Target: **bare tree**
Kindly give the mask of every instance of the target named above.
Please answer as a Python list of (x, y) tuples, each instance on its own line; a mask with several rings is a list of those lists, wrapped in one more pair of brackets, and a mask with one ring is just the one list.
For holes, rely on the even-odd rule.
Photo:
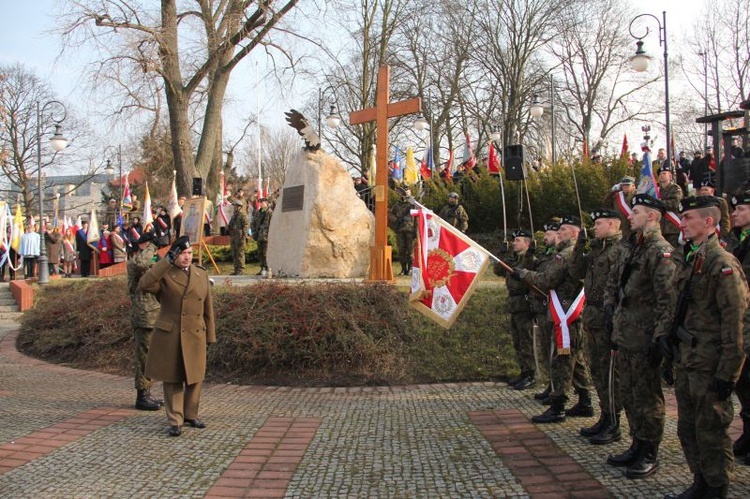
[[(228, 0), (218, 3), (208, 0), (181, 2), (174, 0), (161, 0), (158, 11), (133, 0), (79, 0), (71, 2), (71, 17), (65, 31), (71, 38), (74, 33), (83, 33), (83, 37), (95, 43), (116, 47), (121, 55), (132, 58), (144, 71), (157, 75), (163, 82), (168, 111), (174, 166), (177, 171), (177, 187), (181, 194), (189, 194), (191, 178), (196, 175), (208, 178), (211, 168), (222, 165), (222, 124), (221, 111), (230, 75), (240, 62), (254, 49), (260, 46), (279, 48), (268, 35), (295, 6), (299, 0), (286, 0), (277, 7), (273, 0)], [(205, 90), (205, 102), (198, 146), (194, 149), (189, 110), (200, 89)]]
[[(260, 158), (262, 165), (264, 182), (268, 181), (271, 190), (282, 187), (287, 170), (302, 149), (302, 141), (296, 131), (289, 127), (283, 126), (275, 128), (270, 128), (261, 127), (261, 150)], [(258, 141), (256, 140), (246, 151), (242, 162), (246, 165), (244, 171), (249, 177), (257, 179), (259, 175), (259, 168)]]

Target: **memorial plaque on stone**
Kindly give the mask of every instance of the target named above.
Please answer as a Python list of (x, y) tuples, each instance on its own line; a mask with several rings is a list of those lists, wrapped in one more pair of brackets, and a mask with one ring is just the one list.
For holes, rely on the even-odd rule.
[(295, 211), (299, 211), (303, 209), (304, 197), (304, 185), (299, 185), (297, 186), (287, 187), (283, 189), (282, 204), (281, 212)]

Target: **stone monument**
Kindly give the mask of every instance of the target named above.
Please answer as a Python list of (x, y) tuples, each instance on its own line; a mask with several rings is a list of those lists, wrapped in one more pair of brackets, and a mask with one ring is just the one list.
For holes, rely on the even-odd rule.
[(276, 204), (270, 226), (267, 256), (268, 263), (275, 275), (308, 278), (358, 278), (367, 276), (370, 262), (370, 248), (374, 240), (374, 217), (356, 193), (351, 176), (338, 160), (322, 151), (305, 149), (301, 150), (288, 169), (280, 196)]

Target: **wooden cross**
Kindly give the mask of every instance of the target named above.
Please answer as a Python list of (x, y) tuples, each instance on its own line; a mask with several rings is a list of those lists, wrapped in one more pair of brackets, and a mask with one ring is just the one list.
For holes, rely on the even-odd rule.
[(421, 112), (421, 98), (414, 98), (394, 103), (390, 103), (390, 66), (384, 65), (379, 68), (377, 82), (376, 103), (375, 107), (354, 111), (349, 114), (350, 125), (376, 121), (376, 178), (371, 180), (375, 182), (373, 188), (375, 199), (375, 246), (371, 248), (371, 254), (369, 276), (371, 281), (393, 281), (392, 260), (392, 249), (388, 244), (387, 238), (388, 194), (388, 143), (389, 127), (388, 118)]

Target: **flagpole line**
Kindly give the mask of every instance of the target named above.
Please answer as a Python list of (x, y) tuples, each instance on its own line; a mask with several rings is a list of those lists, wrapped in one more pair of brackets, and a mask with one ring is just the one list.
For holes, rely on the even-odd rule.
[[(509, 273), (513, 273), (516, 271), (488, 250), (472, 239), (465, 234), (462, 235), (470, 240), (474, 245), (486, 253), (488, 257), (497, 263)], [(436, 217), (444, 221), (447, 225), (451, 226), (452, 225), (442, 219), (428, 208), (417, 201), (413, 196), (409, 196), (406, 201), (420, 208), (426, 210)], [(540, 295), (546, 298), (547, 294), (543, 292), (540, 288), (532, 284), (523, 282), (525, 285)]]

